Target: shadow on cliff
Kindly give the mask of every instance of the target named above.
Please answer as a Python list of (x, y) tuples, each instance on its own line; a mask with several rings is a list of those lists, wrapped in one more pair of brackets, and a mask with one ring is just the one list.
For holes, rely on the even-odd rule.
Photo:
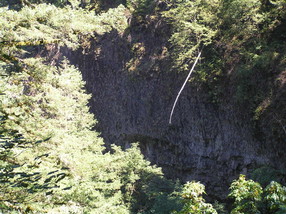
[[(91, 41), (91, 46), (87, 49), (74, 52), (68, 51), (64, 53), (80, 70), (86, 83), (87, 92), (93, 94), (89, 104), (99, 122), (96, 128), (101, 132), (107, 146), (113, 143), (126, 147), (133, 141), (141, 141), (140, 147), (143, 153), (152, 163), (163, 167), (163, 170), (169, 178), (179, 178), (184, 181), (193, 180), (200, 180), (206, 185), (208, 194), (223, 197), (227, 194), (229, 183), (241, 173), (247, 173), (263, 164), (281, 168), (285, 167), (285, 126), (285, 72), (278, 73), (282, 76), (281, 84), (275, 84), (278, 74), (269, 78), (264, 73), (259, 71), (249, 78), (242, 75), (237, 79), (231, 80), (227, 87), (237, 87), (241, 85), (245, 87), (241, 94), (243, 102), (239, 104), (234, 100), (238, 93), (232, 94), (230, 88), (224, 88), (224, 96), (229, 99), (218, 105), (211, 103), (206, 92), (201, 91), (189, 84), (183, 92), (178, 103), (172, 126), (168, 124), (169, 115), (175, 96), (182, 84), (186, 75), (176, 72), (170, 72), (171, 64), (169, 53), (171, 51), (169, 41), (170, 27), (158, 17), (146, 16), (145, 19), (132, 18), (128, 29), (122, 34), (114, 30)], [(258, 120), (253, 120), (253, 112), (261, 106), (262, 111), (257, 113)], [(255, 96), (255, 101), (250, 105), (245, 101), (244, 96), (251, 99)], [(271, 91), (275, 92), (273, 96), (269, 97)], [(267, 106), (263, 104), (264, 100), (268, 101)]]
[[(281, 49), (281, 47), (286, 45), (284, 38), (279, 42), (280, 38), (280, 35), (275, 42), (271, 43), (267, 46), (258, 54), (257, 59), (254, 59), (244, 66), (247, 68), (240, 67), (232, 74), (235, 78), (232, 77), (231, 83), (235, 89), (234, 98), (238, 108), (243, 109), (246, 116), (246, 120), (250, 122), (253, 135), (258, 142), (261, 151), (266, 150), (273, 151), (272, 159), (281, 160), (276, 167), (286, 169), (285, 161), (286, 141), (286, 72), (285, 68), (286, 64), (284, 59), (286, 55), (285, 49)], [(271, 40), (273, 40), (273, 36), (271, 36)], [(284, 31), (286, 34), (286, 27)]]

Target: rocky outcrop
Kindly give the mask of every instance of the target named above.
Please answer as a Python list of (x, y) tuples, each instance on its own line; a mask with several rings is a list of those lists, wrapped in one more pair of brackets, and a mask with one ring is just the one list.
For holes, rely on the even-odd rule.
[[(97, 127), (101, 132), (107, 144), (115, 143), (127, 147), (133, 142), (139, 142), (143, 153), (151, 162), (160, 166), (169, 178), (179, 178), (184, 181), (191, 180), (198, 180), (206, 185), (208, 193), (223, 198), (227, 192), (229, 183), (241, 173), (248, 173), (256, 167), (264, 165), (275, 165), (279, 160), (274, 153), (275, 148), (254, 138), (250, 123), (244, 119), (243, 109), (239, 109), (232, 105), (231, 97), (223, 103), (217, 104), (211, 102), (207, 93), (202, 89), (193, 86), (190, 82), (181, 95), (173, 116), (172, 125), (168, 124), (169, 115), (175, 98), (187, 74), (167, 71), (168, 61), (164, 57), (164, 51), (168, 45), (167, 37), (161, 36), (169, 32), (166, 26), (160, 26), (160, 22), (154, 22), (152, 26), (139, 29), (135, 27), (124, 35), (120, 35), (116, 32), (112, 32), (108, 35), (101, 38), (96, 42), (83, 55), (82, 51), (65, 53), (73, 64), (77, 65), (82, 72), (87, 85), (88, 92), (92, 93), (91, 108), (99, 122)], [(139, 59), (137, 62), (132, 61), (135, 55)], [(131, 69), (133, 63), (137, 69)]]

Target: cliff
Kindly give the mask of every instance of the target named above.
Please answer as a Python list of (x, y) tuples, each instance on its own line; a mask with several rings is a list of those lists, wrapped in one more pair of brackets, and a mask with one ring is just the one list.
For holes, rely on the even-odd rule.
[[(262, 88), (267, 84), (271, 86), (274, 94), (261, 114), (258, 121), (253, 121), (252, 115), (247, 104), (237, 102), (234, 92), (234, 86), (238, 81), (235, 75), (227, 75), (218, 83), (224, 92), (220, 94), (219, 102), (214, 102), (207, 88), (196, 84), (188, 83), (180, 98), (174, 113), (172, 125), (168, 124), (169, 115), (175, 98), (187, 74), (186, 72), (171, 71), (170, 58), (166, 52), (169, 47), (168, 38), (170, 30), (168, 25), (159, 20), (149, 18), (148, 24), (132, 22), (129, 29), (122, 36), (115, 31), (92, 42), (90, 48), (74, 52), (65, 49), (64, 53), (74, 65), (78, 66), (87, 84), (87, 91), (93, 95), (90, 103), (91, 109), (99, 122), (97, 128), (108, 145), (114, 143), (127, 148), (133, 142), (140, 142), (141, 149), (144, 154), (152, 163), (162, 167), (167, 177), (184, 181), (193, 180), (198, 180), (206, 185), (208, 194), (220, 198), (226, 195), (230, 182), (241, 173), (248, 174), (259, 167), (268, 166), (281, 170), (285, 169), (286, 157), (284, 153), (285, 149), (285, 127), (283, 123), (285, 119), (285, 71), (277, 69), (269, 79), (256, 79), (255, 87)], [(284, 81), (276, 81), (278, 76), (284, 77)], [(277, 119), (268, 119), (273, 117), (275, 111)]]

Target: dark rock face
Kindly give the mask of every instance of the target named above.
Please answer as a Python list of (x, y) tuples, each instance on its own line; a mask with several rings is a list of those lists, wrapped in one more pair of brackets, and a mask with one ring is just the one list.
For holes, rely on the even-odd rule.
[(166, 65), (163, 60), (158, 60), (153, 57), (156, 53), (160, 54), (167, 41), (156, 31), (145, 30), (142, 35), (137, 33), (136, 40), (145, 45), (145, 53), (140, 61), (142, 70), (129, 71), (124, 67), (132, 58), (130, 51), (136, 31), (124, 36), (119, 36), (115, 31), (101, 39), (98, 44), (94, 43), (87, 55), (80, 52), (64, 54), (82, 71), (84, 79), (87, 83), (87, 91), (92, 94), (91, 109), (99, 122), (97, 127), (101, 133), (107, 144), (115, 143), (127, 147), (133, 142), (139, 141), (143, 153), (151, 162), (160, 166), (169, 178), (179, 178), (184, 181), (191, 180), (198, 180), (206, 185), (208, 194), (223, 198), (227, 192), (229, 183), (241, 173), (247, 174), (257, 166), (266, 165), (274, 165), (277, 160), (273, 154), (274, 147), (260, 143), (254, 138), (249, 123), (243, 119), (241, 112), (231, 105), (231, 98), (220, 105), (211, 103), (206, 93), (189, 83), (181, 95), (173, 116), (173, 121), (171, 125), (168, 124), (169, 116), (175, 97), (187, 74), (183, 73), (169, 72), (163, 69)]

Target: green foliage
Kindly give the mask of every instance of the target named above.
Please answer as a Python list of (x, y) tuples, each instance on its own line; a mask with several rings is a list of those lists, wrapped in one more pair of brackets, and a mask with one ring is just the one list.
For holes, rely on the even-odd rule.
[(60, 7), (71, 6), (75, 9), (81, 7), (90, 10), (98, 10), (99, 8), (99, 0), (2, 0), (0, 3), (0, 7), (8, 7), (9, 9), (18, 10), (19, 10), (25, 6), (34, 7), (38, 4), (51, 4), (57, 6), (55, 7)]
[(285, 43), (280, 36), (286, 33), (280, 32), (276, 35), (272, 33), (279, 30), (282, 23), (281, 17), (285, 17), (285, 10), (282, 5), (286, 6), (280, 1), (275, 2), (271, 1), (250, 0), (240, 1), (232, 0), (234, 1), (224, 1), (220, 17), (222, 21), (221, 28), (218, 34), (218, 44), (224, 48), (226, 56), (225, 62), (234, 68), (233, 72), (237, 80), (236, 97), (237, 101), (241, 103), (248, 103), (250, 111), (255, 113), (254, 119), (258, 121), (261, 111), (261, 106), (258, 105), (271, 93), (271, 89), (260, 85), (258, 81), (262, 79), (266, 79), (273, 75), (273, 69), (276, 69), (280, 57), (284, 54), (281, 50), (281, 45)]
[(127, 0), (126, 4), (128, 8), (130, 8), (131, 11), (134, 15), (139, 16), (143, 16), (151, 13), (155, 6), (155, 1), (153, 0)]
[(83, 85), (79, 71), (65, 63), (59, 68), (43, 64), (39, 59), (23, 59), (26, 67), (22, 72), (13, 72), (9, 75), (5, 70), (5, 63), (1, 68), (2, 73), (7, 75), (1, 79), (1, 84), (5, 89), (5, 97), (1, 100), (3, 113), (9, 115), (9, 119), (5, 122), (4, 127), (19, 131), (27, 139), (38, 140), (54, 136), (54, 138), (64, 138), (63, 133), (56, 134), (55, 131), (63, 131), (67, 134), (72, 133), (78, 133), (79, 128), (83, 131), (92, 127), (94, 123), (92, 115), (88, 113), (88, 109), (86, 105), (90, 96), (84, 94)]
[[(3, 76), (1, 80), (1, 87), (5, 93), (1, 98), (1, 113), (7, 115), (8, 119), (4, 121), (3, 128), (18, 131), (27, 139), (34, 140), (39, 140), (50, 137), (49, 141), (43, 142), (35, 147), (29, 148), (22, 152), (23, 148), (14, 148), (14, 153), (20, 153), (15, 160), (20, 165), (24, 163), (36, 167), (28, 169), (31, 175), (43, 174), (41, 182), (55, 182), (56, 188), (49, 191), (49, 199), (45, 203), (42, 198), (48, 193), (41, 191), (42, 197), (25, 202), (26, 206), (33, 207), (33, 210), (66, 213), (72, 212), (79, 213), (83, 212), (94, 213), (128, 213), (132, 209), (137, 210), (141, 209), (139, 204), (144, 202), (144, 207), (151, 209), (162, 196), (169, 197), (165, 189), (154, 189), (149, 186), (158, 180), (164, 180), (160, 169), (150, 166), (149, 162), (145, 161), (139, 149), (134, 146), (125, 152), (114, 145), (112, 153), (103, 153), (103, 143), (96, 132), (91, 130), (95, 122), (92, 115), (88, 111), (87, 103), (90, 96), (85, 94), (81, 77), (79, 71), (65, 61), (58, 67), (43, 64), (39, 59), (24, 59), (25, 69), (21, 72), (9, 72), (10, 66), (7, 71), (7, 64), (3, 63), (1, 69)], [(24, 201), (17, 199), (14, 203), (20, 203), (24, 210)], [(15, 190), (9, 188), (8, 192), (11, 196)], [(33, 187), (24, 187), (25, 192)], [(20, 168), (24, 172), (29, 168)], [(174, 208), (169, 203), (169, 210)], [(69, 170), (63, 174), (62, 169)], [(31, 197), (35, 197), (35, 193), (31, 193)], [(22, 193), (24, 197), (28, 200), (27, 196)], [(9, 181), (14, 184), (16, 180)], [(43, 157), (39, 159), (35, 157)]]
[(236, 180), (231, 184), (229, 197), (230, 197), (235, 199), (234, 206), (235, 208), (230, 212), (233, 214), (242, 214), (246, 213), (251, 214), (255, 214), (260, 213), (258, 209), (258, 204), (261, 200), (261, 196), (263, 191), (262, 188), (259, 183), (257, 183), (251, 180), (246, 180), (245, 176), (244, 175), (240, 175), (238, 179)]
[(255, 182), (251, 180), (246, 180), (244, 175), (240, 175), (240, 177), (231, 184), (229, 197), (235, 198), (234, 209), (230, 212), (235, 214), (238, 213), (248, 214), (255, 213), (265, 213), (269, 214), (276, 213), (276, 214), (281, 213), (285, 213), (286, 201), (286, 188), (277, 182), (273, 181), (263, 190), (259, 183)]
[(113, 146), (113, 153), (99, 154), (94, 154), (94, 152), (84, 152), (84, 157), (79, 154), (77, 160), (83, 159), (81, 163), (80, 162), (81, 168), (76, 170), (81, 171), (79, 179), (72, 179), (70, 185), (74, 187), (63, 194), (56, 200), (64, 204), (68, 201), (72, 201), (76, 204), (81, 205), (78, 207), (89, 213), (128, 213), (132, 206), (137, 202), (133, 200), (134, 194), (138, 194), (141, 190), (141, 186), (149, 185), (155, 177), (163, 177), (160, 169), (150, 166), (150, 163), (144, 160), (143, 156), (135, 144), (131, 148), (126, 151), (122, 151), (119, 147)]
[(272, 0), (266, 1), (264, 0), (263, 2), (262, 9), (265, 13), (267, 17), (266, 22), (266, 26), (264, 27), (268, 30), (274, 30), (277, 26), (281, 25), (286, 16), (285, 8), (286, 10), (285, 0)]
[(213, 207), (211, 204), (205, 202), (205, 201), (202, 196), (205, 192), (205, 187), (202, 183), (192, 181), (185, 184), (181, 193), (181, 195), (183, 199), (183, 203), (184, 205), (181, 211), (174, 213), (183, 214), (217, 214), (217, 212)]
[[(56, 182), (57, 189), (51, 190), (49, 194), (54, 196), (45, 201), (32, 193), (32, 198), (36, 197), (39, 201), (31, 200), (26, 203), (30, 206), (42, 207), (40, 210), (51, 209), (46, 207), (53, 206), (53, 201), (64, 189), (74, 185), (70, 184), (74, 179), (84, 173), (81, 169), (83, 162), (82, 152), (91, 147), (92, 147), (92, 154), (101, 153), (102, 149), (102, 140), (98, 138), (96, 132), (90, 131), (95, 122), (92, 115), (88, 111), (87, 103), (90, 96), (84, 93), (82, 80), (79, 71), (65, 62), (59, 67), (55, 67), (43, 64), (42, 60), (36, 59), (24, 59), (21, 66), (25, 68), (20, 72), (14, 72), (12, 63), (9, 67), (6, 63), (2, 63), (1, 72), (3, 76), (0, 86), (5, 92), (4, 96), (1, 96), (1, 114), (7, 115), (7, 120), (2, 124), (4, 129), (17, 131), (29, 140), (42, 140), (50, 137), (50, 140), (26, 149), (14, 147), (13, 152), (18, 154), (14, 160), (20, 165), (35, 166), (26, 168), (20, 167), (21, 170), (31, 173), (43, 175), (40, 181), (44, 183), (54, 181)], [(64, 174), (61, 169), (71, 169)], [(31, 188), (25, 187), (26, 192)], [(17, 200), (13, 203), (22, 203)]]
[(219, 22), (217, 14), (220, 9), (220, 0), (211, 0), (213, 1), (199, 0), (194, 1), (188, 0), (187, 1), (181, 0), (177, 1), (173, 0), (175, 1), (171, 1), (171, 9), (163, 13), (164, 17), (169, 18), (174, 28), (174, 32), (171, 37), (170, 40), (173, 45), (174, 50), (173, 50), (176, 61), (176, 65), (183, 69), (187, 69), (189, 61), (194, 59), (198, 50), (204, 46), (209, 45), (212, 41), (218, 30)]
[(216, 48), (214, 45), (226, 46), (227, 51), (242, 47), (249, 40), (255, 37), (259, 34), (259, 25), (264, 22), (266, 16), (260, 9), (262, 6), (260, 0), (246, 0), (240, 1), (236, 0), (228, 1), (217, 0), (209, 1), (200, 0), (192, 1), (171, 1), (170, 5), (171, 9), (163, 13), (165, 17), (169, 18), (174, 28), (174, 32), (171, 37), (170, 40), (174, 48), (176, 63), (179, 68), (188, 68), (188, 62), (194, 59), (197, 51), (203, 46), (212, 45), (212, 48)]
[[(257, 137), (262, 139), (264, 136), (259, 129), (264, 117), (275, 118), (275, 113), (270, 111), (275, 108), (271, 104), (275, 97), (277, 91), (278, 85), (277, 77), (285, 70), (285, 50), (281, 47), (285, 45), (286, 25), (285, 26), (286, 10), (285, 0), (231, 0), (227, 1), (223, 0), (208, 1), (200, 0), (175, 0), (169, 1), (165, 0), (168, 5), (167, 11), (162, 13), (164, 18), (171, 23), (172, 29), (172, 33), (169, 40), (171, 44), (169, 50), (172, 56), (173, 70), (180, 71), (184, 71), (189, 70), (198, 52), (204, 46), (202, 53), (202, 58), (196, 66), (196, 68), (191, 77), (192, 85), (198, 88), (201, 88), (208, 92), (210, 100), (215, 103), (224, 103), (225, 97), (234, 96), (233, 102), (244, 106), (244, 111), (250, 118), (250, 122), (255, 128), (255, 132), (260, 133)], [(271, 127), (268, 131), (273, 133), (271, 138), (278, 142), (284, 143), (285, 133), (282, 126), (277, 124), (277, 119), (272, 119)], [(227, 87), (227, 82), (231, 82)]]
[(6, 202), (0, 204), (3, 209), (10, 209), (16, 212), (85, 213), (128, 213), (132, 208), (136, 209), (143, 194), (146, 207), (151, 208), (159, 196), (164, 195), (164, 189), (155, 195), (155, 191), (146, 187), (157, 179), (163, 179), (160, 169), (152, 166), (143, 157), (138, 148), (134, 146), (126, 151), (114, 146), (112, 153), (104, 153), (103, 141), (92, 128), (96, 122), (87, 105), (90, 95), (86, 94), (80, 72), (66, 60), (58, 62), (58, 66), (51, 66), (45, 58), (28, 58), (27, 47), (41, 45), (54, 44), (71, 48), (77, 48), (96, 34), (102, 34), (116, 28), (121, 33), (126, 26), (126, 19), (124, 15), (125, 8), (121, 6), (96, 16), (91, 13), (77, 7), (67, 7), (59, 8), (52, 5), (36, 4), (32, 7), (25, 6), (19, 12), (1, 8), (1, 23), (0, 57), (1, 61), (0, 68), (1, 78), (0, 82), (1, 94), (1, 112), (6, 118), (1, 129), (14, 131), (20, 134), (27, 140), (40, 143), (31, 143), (31, 146), (20, 147), (14, 143), (13, 149), (1, 148), (1, 173), (5, 176), (1, 178), (4, 183), (0, 190)]
[(254, 170), (251, 174), (251, 179), (259, 183), (264, 187), (268, 185), (271, 181), (281, 182), (285, 176), (285, 173), (282, 171), (275, 169), (271, 167), (265, 166), (258, 168)]
[(69, 7), (59, 8), (52, 5), (41, 4), (34, 7), (36, 8), (25, 7), (21, 10), (19, 12), (6, 9), (7, 8), (0, 8), (1, 19), (0, 26), (0, 33), (1, 37), (0, 42), (0, 56), (5, 54), (10, 56), (15, 54), (13, 51), (19, 47), (34, 45), (49, 44), (54, 43), (66, 46), (72, 48), (77, 48), (83, 41), (87, 41), (94, 36), (94, 33), (101, 34), (108, 32), (113, 29), (115, 29), (121, 32), (126, 28), (127, 24), (124, 14), (124, 7), (109, 10), (108, 12), (98, 16), (95, 16), (93, 12), (89, 12), (80, 8), (76, 10)]
[[(40, 144), (45, 141), (29, 142), (20, 135), (10, 130), (7, 130), (1, 126), (0, 145), (0, 211), (6, 213), (16, 211), (20, 213), (24, 213), (35, 210), (40, 210), (42, 209), (36, 205), (46, 200), (45, 196), (50, 194), (53, 189), (58, 188), (57, 183), (59, 180), (66, 176), (67, 170), (48, 171), (51, 169), (46, 169), (46, 171), (42, 172), (38, 170), (39, 166), (45, 154), (39, 156), (33, 155), (33, 162), (28, 163), (19, 161), (17, 157), (22, 153), (26, 153), (27, 150), (34, 149)], [(7, 117), (3, 116), (1, 122), (7, 121)]]
[(152, 0), (99, 0), (100, 5), (104, 8), (108, 8), (120, 5), (120, 4), (125, 6), (125, 7), (129, 9), (133, 16), (143, 16), (147, 15), (151, 13), (155, 7), (156, 1)]
[(180, 199), (177, 194), (180, 190), (181, 185), (177, 182), (170, 181), (161, 176), (153, 176), (151, 180), (138, 186), (139, 192), (135, 193), (133, 198), (134, 202), (132, 208), (132, 213), (149, 214), (159, 214), (172, 213), (172, 211), (179, 210), (183, 207), (182, 206)]
[(35, 6), (36, 4), (40, 4), (44, 3), (48, 4), (52, 4), (59, 7), (62, 7), (67, 5), (71, 3), (67, 0), (2, 0), (0, 3), (0, 7), (8, 7), (9, 9), (18, 10), (19, 10), (25, 6)]
[(272, 214), (270, 213), (280, 214), (285, 213), (286, 209), (286, 187), (282, 186), (282, 185), (274, 181), (272, 181), (265, 189), (265, 194), (264, 201), (266, 202), (268, 210), (267, 209), (267, 213)]
[(217, 201), (216, 200), (213, 204), (213, 208), (218, 212), (216, 213), (223, 214), (228, 214), (228, 211), (226, 209), (226, 205), (225, 203), (221, 203)]
[[(179, 197), (175, 193), (179, 191), (180, 185), (165, 179), (160, 169), (147, 162), (136, 145), (124, 151), (119, 147), (113, 145), (111, 151), (106, 152), (99, 134), (93, 128), (96, 122), (87, 105), (90, 95), (86, 94), (80, 71), (65, 60), (59, 60), (55, 63), (39, 56), (35, 59), (36, 52), (28, 52), (39, 46), (44, 49), (48, 45), (58, 48), (62, 46), (72, 49), (89, 47), (91, 38), (110, 32), (113, 28), (122, 34), (128, 25), (126, 15), (130, 14), (123, 5), (98, 15), (93, 14), (99, 7), (108, 4), (101, 1), (88, 1), (28, 0), (16, 1), (1, 1), (0, 16), (0, 104), (1, 127), (0, 133), (0, 212), (9, 213), (143, 213), (217, 213), (211, 204), (205, 202), (202, 196), (205, 192), (204, 186), (196, 181), (185, 184)], [(239, 92), (243, 97), (252, 86), (252, 82), (246, 81), (256, 72), (270, 68), (274, 60), (284, 56), (275, 44), (270, 49), (266, 39), (274, 32), (283, 32), (285, 13), (285, 0), (270, 1), (246, 0), (241, 1), (203, 0), (171, 0), (169, 6), (169, 10), (162, 14), (173, 24), (173, 33), (170, 39), (177, 68), (187, 69), (199, 49), (206, 45), (204, 51), (211, 57), (205, 58), (205, 63), (199, 67), (196, 77), (203, 82), (215, 83), (222, 74), (224, 66), (241, 60), (240, 71), (238, 75), (241, 80)], [(265, 188), (264, 194), (258, 183), (241, 176), (231, 184), (229, 196), (235, 199), (233, 213), (285, 213), (285, 188), (274, 181)], [(146, 0), (115, 1), (127, 5), (134, 16), (144, 17), (154, 9), (156, 1)], [(240, 52), (229, 60), (224, 61), (227, 53)], [(145, 49), (139, 47), (137, 57), (141, 57)], [(224, 208), (217, 204), (218, 210), (224, 212)], [(257, 108), (257, 115), (261, 113), (261, 108)], [(217, 89), (213, 95), (218, 97)], [(218, 46), (223, 50), (215, 50)]]
[[(87, 102), (90, 96), (85, 94), (83, 81), (78, 70), (65, 61), (58, 67), (43, 64), (42, 60), (29, 58), (21, 61), (26, 68), (20, 72), (9, 72), (13, 67), (3, 63), (1, 69), (3, 76), (0, 86), (6, 94), (1, 97), (2, 108), (1, 113), (7, 115), (7, 119), (3, 124), (3, 128), (18, 131), (27, 139), (34, 140), (40, 140), (49, 137), (50, 139), (35, 147), (27, 149), (23, 154), (20, 149), (14, 148), (15, 152), (20, 153), (16, 159), (19, 164), (26, 163), (30, 165), (35, 165), (35, 157), (42, 156), (40, 164), (36, 164), (35, 171), (28, 169), (32, 174), (39, 173), (47, 176), (43, 181), (55, 181), (57, 188), (50, 191), (49, 198), (46, 202), (37, 196), (39, 201), (27, 201), (27, 206), (33, 206), (35, 210), (48, 211), (52, 212), (67, 213), (72, 211), (78, 213), (84, 212), (93, 213), (128, 213), (130, 209), (139, 209), (137, 204), (142, 203), (142, 197), (146, 207), (152, 208), (157, 198), (167, 194), (164, 190), (158, 191), (148, 187), (158, 179), (164, 180), (160, 169), (150, 166), (149, 162), (145, 161), (138, 148), (134, 146), (125, 152), (114, 145), (112, 153), (103, 153), (102, 139), (98, 137), (98, 133), (91, 130), (95, 122), (92, 115), (88, 112)], [(62, 174), (61, 169), (68, 169), (68, 173)], [(58, 173), (49, 174), (47, 170)], [(22, 202), (18, 199), (17, 204)], [(42, 195), (47, 194), (42, 191)]]
[(239, 45), (242, 45), (250, 39), (257, 35), (259, 32), (259, 26), (263, 21), (265, 17), (261, 11), (261, 0), (233, 0), (231, 1), (223, 1), (223, 5), (221, 15), (223, 31), (221, 31), (222, 40), (228, 44), (230, 44), (235, 47), (239, 47)]

